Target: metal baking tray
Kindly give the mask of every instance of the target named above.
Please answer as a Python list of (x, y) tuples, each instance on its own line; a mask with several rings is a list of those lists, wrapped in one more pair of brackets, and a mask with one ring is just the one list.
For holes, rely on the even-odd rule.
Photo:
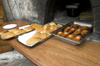
[[(36, 45), (45, 41), (54, 35), (50, 35), (46, 38), (42, 40), (41, 40), (38, 42), (34, 44), (28, 45), (26, 45), (26, 41), (30, 38), (33, 37), (31, 36), (37, 32), (33, 31), (32, 32), (26, 33), (17, 37), (16, 39), (22, 44), (28, 47), (32, 47)], [(26, 37), (28, 38), (25, 38)]]
[[(7, 39), (5, 39), (1, 38), (1, 34), (0, 37), (0, 38), (5, 41), (5, 40), (9, 40), (14, 38), (18, 36), (20, 35), (17, 35), (16, 35)], [(30, 25), (26, 25), (18, 27), (20, 29), (24, 29), (24, 28), (29, 26)], [(35, 31), (33, 30), (29, 31), (28, 31), (24, 33), (20, 34), (21, 35), (27, 33), (28, 33), (32, 31)]]
[[(84, 39), (85, 41), (85, 39), (92, 31), (92, 24), (85, 23), (81, 22), (73, 21), (74, 22), (70, 22), (65, 25), (57, 30), (53, 31), (51, 34), (55, 36), (55, 38), (63, 41), (73, 45), (77, 45), (81, 44)], [(68, 26), (71, 26), (73, 24), (77, 24), (81, 26), (86, 26), (91, 27), (91, 28), (87, 34), (79, 41), (75, 41), (67, 38), (65, 37), (59, 36), (56, 34), (60, 31), (61, 31)]]

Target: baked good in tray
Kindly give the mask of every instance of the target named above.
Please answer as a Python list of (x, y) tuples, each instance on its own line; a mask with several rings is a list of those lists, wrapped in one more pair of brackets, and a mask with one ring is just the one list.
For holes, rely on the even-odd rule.
[(1, 37), (2, 39), (6, 39), (11, 38), (15, 36), (15, 33), (11, 32), (6, 32), (2, 34)]
[(6, 30), (4, 30), (0, 32), (0, 36), (1, 35), (6, 32), (8, 31)]
[(65, 27), (61, 32), (61, 29), (58, 33), (57, 31), (57, 35), (70, 39), (76, 41), (80, 41), (89, 31), (90, 27), (86, 26), (81, 26), (77, 24), (72, 24), (72, 25)]
[(29, 38), (26, 42), (26, 45), (34, 44), (40, 41), (41, 39), (37, 37), (33, 37)]
[[(17, 27), (12, 29), (6, 30), (0, 32), (1, 38), (5, 40), (8, 39), (12, 38), (25, 33), (31, 31), (35, 29), (35, 28), (32, 27), (32, 26), (37, 24), (38, 23), (34, 23), (30, 25), (23, 28), (24, 29), (17, 28)], [(23, 27), (22, 25), (21, 27)]]
[[(36, 27), (35, 28), (35, 32), (37, 32), (33, 34), (26, 42), (27, 45), (35, 44), (40, 41), (45, 39), (52, 34), (49, 33), (53, 31), (54, 31), (61, 27), (61, 25), (57, 25), (55, 22), (51, 22), (51, 23), (46, 24), (42, 26)], [(38, 24), (32, 24), (36, 26)], [(31, 24), (31, 26), (32, 26), (32, 25)]]

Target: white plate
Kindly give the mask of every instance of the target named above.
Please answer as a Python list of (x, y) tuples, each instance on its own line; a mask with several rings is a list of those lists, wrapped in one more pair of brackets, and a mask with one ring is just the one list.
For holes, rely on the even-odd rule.
[(9, 29), (14, 28), (18, 25), (16, 24), (10, 24), (6, 25), (3, 27), (5, 29)]

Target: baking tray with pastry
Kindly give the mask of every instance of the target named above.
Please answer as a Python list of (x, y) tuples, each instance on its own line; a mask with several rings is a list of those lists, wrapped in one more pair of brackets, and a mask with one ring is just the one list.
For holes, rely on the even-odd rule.
[(37, 25), (39, 26), (37, 27), (44, 26), (36, 23), (33, 23), (29, 25), (26, 25), (18, 27), (13, 28), (5, 31), (1, 31), (0, 34), (0, 36), (2, 40), (6, 40), (14, 38), (18, 36), (29, 32), (34, 31), (36, 27), (34, 26)]
[(34, 31), (21, 35), (17, 37), (17, 40), (24, 45), (30, 47), (32, 47), (42, 42), (43, 42), (53, 36), (49, 33), (52, 32), (58, 29), (59, 28), (61, 28), (61, 25), (59, 25), (54, 22), (50, 22), (50, 23), (44, 25), (40, 27), (37, 27)]
[(85, 23), (81, 22), (73, 21), (71, 22), (70, 22), (65, 25), (57, 30), (53, 31), (51, 34), (55, 36), (55, 38), (56, 38), (65, 42), (69, 43), (70, 44), (77, 45), (81, 44), (82, 41), (86, 39), (85, 38), (92, 32), (92, 24)]

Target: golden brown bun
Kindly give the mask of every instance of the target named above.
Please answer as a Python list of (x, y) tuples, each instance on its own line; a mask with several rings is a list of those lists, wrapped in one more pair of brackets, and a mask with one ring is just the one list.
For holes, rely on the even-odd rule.
[(48, 23), (51, 25), (58, 25), (54, 22), (50, 22), (52, 23)]
[(12, 28), (14, 29), (10, 29), (9, 32), (14, 32), (20, 29), (16, 28)]
[(68, 35), (70, 33), (66, 32), (65, 32), (61, 35), (64, 37)]
[(29, 26), (32, 26), (37, 25), (37, 23), (34, 23)]
[(43, 31), (43, 27), (39, 27), (34, 30), (37, 32)]
[(50, 33), (49, 30), (45, 29), (41, 32), (44, 33), (50, 34), (48, 33)]
[(81, 40), (82, 36), (81, 38), (81, 35), (78, 35), (72, 40), (77, 41)]
[(42, 33), (40, 36), (41, 39), (44, 39), (49, 36), (48, 35), (47, 33)]
[(26, 45), (28, 45), (35, 44), (41, 40), (41, 39), (37, 37), (33, 37), (31, 38), (30, 38), (26, 41)]
[(31, 36), (33, 37), (40, 37), (41, 33), (40, 32), (36, 32), (36, 33)]
[(80, 26), (77, 24), (72, 24), (72, 27), (77, 28)]
[(22, 29), (18, 29), (20, 30), (16, 30), (15, 33), (14, 31), (15, 35), (19, 35), (25, 33), (26, 31)]
[(1, 35), (6, 32), (8, 31), (6, 30), (4, 30), (0, 32), (0, 36)]
[(57, 29), (63, 27), (61, 25), (57, 25)]
[(88, 33), (88, 30), (82, 30), (81, 33), (82, 37), (83, 36)]
[(5, 32), (7, 33), (3, 33), (1, 36), (2, 39), (8, 39), (15, 36), (16, 35), (12, 32)]
[(25, 27), (24, 29), (26, 32), (34, 30), (32, 27), (33, 26), (27, 26), (29, 27)]
[(69, 39), (73, 39), (75, 36), (72, 34), (71, 34), (66, 37)]
[(50, 25), (49, 24), (45, 24), (43, 27), (43, 29), (48, 30), (50, 29)]
[(56, 34), (60, 36), (64, 33), (61, 31), (60, 31)]
[(86, 26), (80, 26), (79, 28), (84, 30), (88, 30), (90, 28)]
[(57, 29), (57, 25), (52, 25), (50, 28), (50, 30), (56, 30)]
[(72, 28), (70, 27), (66, 27), (64, 30), (64, 32), (66, 32)]
[(44, 26), (42, 25), (38, 25), (34, 27), (36, 28), (34, 29), (38, 28), (42, 28)]

